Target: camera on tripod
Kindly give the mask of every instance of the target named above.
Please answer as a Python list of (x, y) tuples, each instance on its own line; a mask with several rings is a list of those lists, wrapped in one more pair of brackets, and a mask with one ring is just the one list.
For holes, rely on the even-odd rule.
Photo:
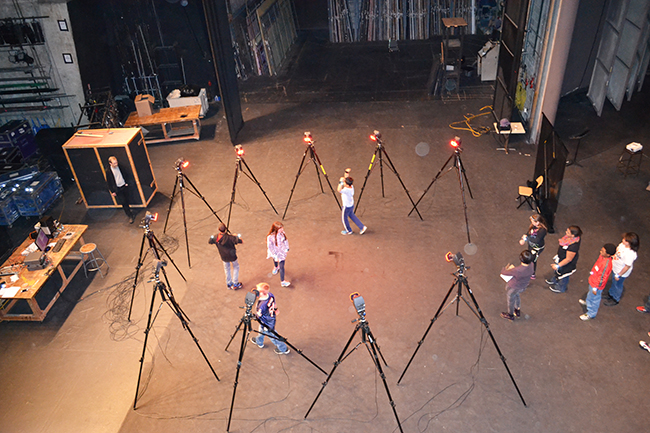
[(365, 302), (363, 298), (358, 292), (355, 292), (350, 295), (350, 300), (352, 301), (355, 308), (361, 319), (365, 318), (366, 311)]
[(158, 219), (158, 213), (152, 214), (151, 213), (147, 211), (143, 219), (142, 219), (139, 227), (142, 228), (148, 228), (151, 222), (156, 222)]
[(189, 166), (189, 161), (186, 160), (182, 157), (181, 157), (175, 161), (174, 164), (174, 168), (179, 171)]
[(305, 132), (304, 131), (304, 136), (303, 140), (309, 145), (313, 144), (313, 140), (311, 132), (307, 132), (309, 131)]
[(465, 265), (464, 259), (461, 253), (459, 252), (455, 254), (448, 252), (445, 256), (446, 261), (451, 262), (453, 261), (454, 263), (457, 267), (457, 273), (460, 275), (464, 274), (464, 271), (470, 268)]

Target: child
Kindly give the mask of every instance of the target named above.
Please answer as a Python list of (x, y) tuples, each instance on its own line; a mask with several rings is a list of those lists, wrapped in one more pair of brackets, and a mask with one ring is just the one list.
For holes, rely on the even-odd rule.
[(259, 295), (256, 314), (260, 322), (258, 337), (252, 336), (250, 340), (260, 348), (264, 348), (264, 339), (265, 335), (269, 337), (273, 344), (276, 346), (275, 353), (279, 355), (287, 355), (290, 351), (285, 343), (277, 339), (269, 330), (275, 330), (276, 317), (277, 313), (277, 307), (275, 303), (275, 298), (273, 294), (269, 292), (270, 286), (266, 283), (260, 283), (256, 285)]
[(589, 290), (587, 294), (586, 301), (580, 298), (579, 303), (587, 308), (587, 312), (580, 316), (580, 320), (587, 321), (596, 317), (601, 301), (602, 291), (605, 287), (608, 279), (612, 271), (612, 257), (616, 252), (616, 246), (608, 242), (601, 248), (599, 257), (590, 272), (590, 276), (588, 280), (589, 286)]
[(534, 272), (534, 267), (529, 265), (533, 262), (533, 255), (530, 251), (526, 250), (521, 252), (519, 257), (521, 264), (516, 267), (509, 265), (503, 268), (500, 275), (507, 281), (506, 287), (507, 295), (506, 293), (507, 300), (508, 312), (502, 312), (501, 317), (514, 322), (515, 317), (520, 317), (520, 295), (527, 287)]

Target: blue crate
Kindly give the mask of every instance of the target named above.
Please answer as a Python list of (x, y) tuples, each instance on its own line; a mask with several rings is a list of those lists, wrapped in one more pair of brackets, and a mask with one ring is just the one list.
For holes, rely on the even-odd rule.
[(23, 182), (18, 189), (13, 195), (13, 200), (21, 216), (42, 216), (45, 212), (63, 193), (63, 188), (60, 180), (56, 172), (47, 172), (36, 175), (33, 179)]
[(16, 146), (20, 140), (30, 136), (33, 138), (33, 132), (28, 122), (24, 120), (13, 120), (8, 122), (0, 127), (0, 147), (7, 147)]
[(7, 226), (11, 225), (18, 219), (20, 215), (16, 206), (13, 200), (13, 191), (11, 185), (0, 189), (0, 226)]
[(17, 186), (24, 181), (30, 179), (39, 173), (38, 166), (31, 166), (15, 170), (6, 171), (2, 169), (2, 165), (0, 163), (0, 188), (2, 188), (5, 183), (12, 182), (17, 183), (16, 187)]

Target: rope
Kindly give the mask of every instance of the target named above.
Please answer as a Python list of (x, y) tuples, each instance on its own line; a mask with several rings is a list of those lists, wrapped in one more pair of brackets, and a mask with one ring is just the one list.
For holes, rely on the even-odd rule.
[(474, 119), (478, 117), (490, 114), (493, 107), (489, 105), (481, 108), (480, 111), (487, 109), (490, 111), (485, 112), (475, 115), (471, 113), (464, 115), (464, 120), (451, 123), (449, 126), (450, 128), (458, 130), (466, 130), (471, 132), (474, 137), (479, 137), (484, 134), (489, 132), (491, 130), (490, 127), (482, 126), (476, 128), (472, 127), (470, 122)]

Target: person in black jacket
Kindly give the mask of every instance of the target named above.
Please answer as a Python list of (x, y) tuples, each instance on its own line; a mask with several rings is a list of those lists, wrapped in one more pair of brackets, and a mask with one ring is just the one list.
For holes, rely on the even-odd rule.
[(231, 235), (227, 233), (225, 224), (221, 223), (219, 226), (219, 233), (210, 237), (208, 243), (216, 245), (221, 258), (223, 262), (227, 285), (227, 289), (234, 290), (244, 287), (238, 280), (239, 270), (239, 266), (237, 258), (236, 249), (235, 245), (243, 242), (238, 234), (238, 236)]
[(109, 189), (113, 197), (118, 197), (122, 205), (123, 209), (131, 224), (133, 223), (135, 217), (130, 208), (129, 189), (128, 179), (130, 178), (130, 173), (119, 164), (115, 156), (111, 156), (108, 158), (109, 166), (106, 170), (106, 178)]

